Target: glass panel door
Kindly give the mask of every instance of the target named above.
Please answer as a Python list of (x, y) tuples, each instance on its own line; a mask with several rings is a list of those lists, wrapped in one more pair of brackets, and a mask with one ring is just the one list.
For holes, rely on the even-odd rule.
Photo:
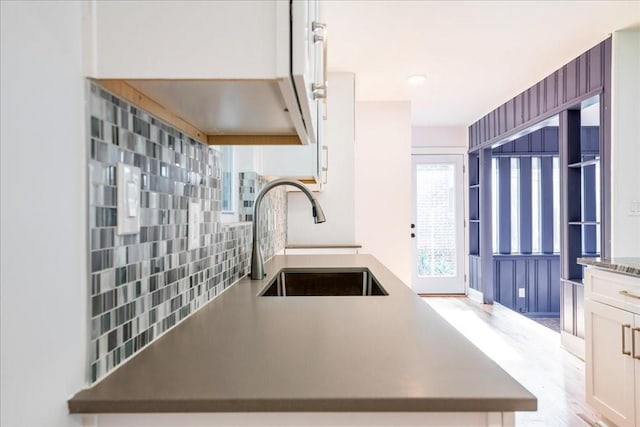
[(412, 227), (413, 257), (413, 281), (412, 286), (417, 293), (448, 294), (463, 294), (465, 290), (463, 278), (464, 265), (462, 176), (462, 155), (430, 156), (413, 156), (413, 185), (414, 219)]

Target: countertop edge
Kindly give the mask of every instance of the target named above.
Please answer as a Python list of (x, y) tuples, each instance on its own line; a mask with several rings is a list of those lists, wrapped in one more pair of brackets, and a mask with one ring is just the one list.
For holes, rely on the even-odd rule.
[(362, 244), (287, 244), (284, 249), (362, 249)]
[[(578, 258), (577, 263), (582, 265), (594, 267), (626, 275), (633, 277), (640, 278), (640, 258), (631, 258), (627, 259), (625, 258), (618, 260), (615, 259), (611, 260), (596, 258)], [(633, 260), (631, 263), (624, 260)]]
[(537, 411), (537, 399), (518, 397), (503, 399), (469, 398), (443, 398), (389, 398), (351, 399), (339, 398), (297, 399), (284, 398), (256, 399), (233, 399), (203, 400), (187, 399), (180, 401), (175, 400), (117, 401), (110, 400), (100, 401), (82, 401), (76, 400), (68, 402), (69, 413), (181, 413), (214, 412), (492, 412)]

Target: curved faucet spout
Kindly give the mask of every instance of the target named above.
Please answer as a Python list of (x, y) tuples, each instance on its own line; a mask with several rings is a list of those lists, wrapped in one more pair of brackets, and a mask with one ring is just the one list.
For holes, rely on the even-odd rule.
[(299, 181), (292, 179), (282, 178), (268, 182), (258, 194), (254, 204), (253, 227), (253, 242), (251, 262), (251, 280), (260, 280), (265, 276), (264, 265), (258, 232), (258, 226), (261, 202), (267, 192), (276, 187), (283, 185), (290, 185), (299, 188), (307, 197), (311, 203), (312, 207), (312, 213), (315, 223), (322, 223), (326, 221), (324, 213), (319, 203), (310, 190), (303, 184)]

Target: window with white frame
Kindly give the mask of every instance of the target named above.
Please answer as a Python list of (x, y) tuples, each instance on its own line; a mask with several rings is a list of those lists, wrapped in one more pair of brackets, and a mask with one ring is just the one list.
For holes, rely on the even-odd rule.
[[(560, 253), (560, 179), (559, 160), (558, 156), (553, 156), (548, 169), (543, 167), (543, 156), (531, 156), (531, 189), (521, 189), (521, 180), (526, 179), (522, 175), (521, 158), (513, 156), (506, 164), (501, 162), (499, 157), (493, 157), (492, 162), (492, 240), (494, 254), (500, 252), (500, 235), (508, 230), (500, 216), (500, 207), (509, 204), (510, 208), (510, 217), (506, 219), (510, 233), (508, 240), (510, 247), (510, 253), (516, 254), (521, 252), (522, 229), (530, 225), (521, 223), (521, 201), (522, 196), (531, 198), (531, 253), (541, 253), (543, 249), (543, 239), (547, 236), (552, 239), (554, 253)], [(509, 173), (509, 192), (500, 192), (500, 174)], [(599, 203), (599, 194), (596, 194), (596, 203)], [(549, 218), (550, 222), (546, 224), (544, 218)], [(552, 174), (544, 178), (543, 173)], [(545, 214), (542, 209), (548, 210), (552, 209)], [(597, 176), (600, 170), (596, 170)], [(543, 203), (548, 200), (548, 204)], [(506, 239), (506, 235), (501, 236)]]
[(235, 191), (234, 193), (235, 183), (235, 175), (233, 146), (221, 146), (220, 150), (221, 152), (221, 209), (223, 213), (230, 213), (235, 212), (236, 208)]
[(499, 196), (498, 192), (499, 186), (499, 176), (498, 159), (494, 157), (492, 159), (491, 165), (492, 169), (491, 174), (492, 179), (491, 182), (492, 187), (491, 191), (492, 201), (492, 244), (493, 252), (495, 253), (499, 252), (499, 243), (498, 239), (499, 233)]
[(512, 157), (510, 160), (510, 218), (511, 225), (510, 248), (511, 253), (520, 253), (520, 158)]
[(541, 157), (532, 157), (531, 162), (531, 186), (532, 184), (531, 193), (532, 198), (531, 209), (532, 228), (531, 241), (531, 249), (532, 253), (541, 253), (541, 247), (542, 236), (541, 215), (542, 204), (541, 195)]
[(554, 156), (552, 166), (553, 194), (553, 253), (560, 253), (560, 174), (559, 157)]

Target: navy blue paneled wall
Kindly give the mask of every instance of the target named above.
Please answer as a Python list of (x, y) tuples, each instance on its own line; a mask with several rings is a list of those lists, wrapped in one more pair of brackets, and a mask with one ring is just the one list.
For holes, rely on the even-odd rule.
[[(558, 156), (559, 140), (558, 127), (549, 126), (530, 133), (494, 149), (491, 154), (497, 158), (498, 178), (498, 213), (500, 220), (498, 224), (498, 245), (497, 252), (501, 254), (532, 254), (532, 157), (540, 157), (540, 190), (541, 196), (540, 205), (541, 253), (548, 254), (554, 253), (553, 213), (561, 208), (553, 203), (553, 158)], [(595, 168), (584, 168), (583, 193), (585, 197), (582, 216), (584, 221), (596, 221), (596, 208), (595, 191), (596, 179)], [(582, 161), (595, 158), (598, 154), (599, 130), (598, 126), (582, 126), (581, 131)], [(519, 214), (520, 239), (517, 247), (511, 247), (511, 210), (519, 204)], [(511, 177), (511, 158), (519, 158), (519, 183), (513, 183)], [(511, 200), (511, 185), (518, 185), (518, 204)], [(595, 234), (585, 239), (585, 248), (595, 248)]]
[[(498, 213), (500, 220), (498, 224), (498, 247), (493, 259), (495, 300), (514, 310), (532, 315), (559, 316), (560, 292), (559, 255), (553, 253), (553, 211), (560, 208), (553, 205), (553, 158), (558, 156), (559, 140), (558, 127), (549, 126), (530, 133), (494, 149), (492, 155), (497, 158), (498, 176)], [(533, 242), (532, 157), (540, 158), (540, 202), (538, 216), (540, 221), (539, 252), (533, 254)], [(518, 219), (520, 232), (520, 237), (516, 247), (512, 247), (511, 236), (511, 209), (519, 205)], [(512, 183), (511, 168), (511, 158), (519, 158), (519, 181)], [(517, 202), (511, 200), (511, 185), (518, 185)]]
[[(532, 238), (532, 157), (540, 157), (540, 203), (539, 212), (541, 236), (540, 247), (540, 252), (546, 254), (553, 254), (553, 212), (559, 206), (553, 206), (553, 157), (558, 157), (558, 146), (559, 136), (558, 127), (550, 126), (535, 131), (494, 149), (492, 155), (497, 158), (498, 178), (498, 213), (500, 220), (497, 227), (498, 245), (497, 252), (501, 254), (531, 254), (533, 249)], [(511, 209), (518, 205), (520, 237), (517, 247), (512, 247), (511, 236)], [(520, 158), (519, 171), (520, 180), (516, 183), (511, 180), (511, 158)], [(518, 185), (518, 204), (511, 200), (511, 185)]]
[(517, 95), (475, 122), (469, 128), (469, 150), (473, 151), (491, 146), (511, 135), (531, 127), (542, 120), (569, 108), (599, 91), (604, 91), (605, 117), (605, 127), (608, 127), (609, 113), (607, 108), (609, 104), (609, 90), (611, 82), (611, 61), (612, 39), (609, 37), (559, 69), (525, 91)]
[[(512, 309), (532, 315), (555, 316), (560, 314), (560, 265), (559, 254), (554, 253), (554, 232), (553, 227), (554, 211), (561, 208), (554, 205), (553, 192), (553, 158), (558, 156), (559, 140), (558, 127), (548, 126), (521, 137), (494, 149), (492, 153), (496, 158), (499, 171), (498, 212), (499, 218), (505, 218), (498, 222), (498, 246), (493, 258), (495, 300)], [(532, 157), (540, 157), (540, 204), (538, 216), (540, 220), (540, 251), (533, 254), (532, 233)], [(586, 126), (581, 129), (581, 140), (583, 160), (594, 159), (598, 152), (599, 130), (597, 126)], [(519, 204), (520, 237), (517, 247), (511, 247), (511, 208)], [(585, 171), (583, 194), (596, 194), (592, 191), (596, 183), (595, 170)], [(582, 210), (585, 218), (595, 218), (595, 197), (586, 197)], [(511, 158), (519, 158), (519, 183), (511, 182)], [(478, 282), (479, 271), (471, 261), (471, 284)], [(518, 185), (518, 204), (511, 202), (511, 185)], [(593, 240), (585, 235), (585, 245), (587, 249), (596, 244), (594, 235)]]
[(555, 317), (559, 315), (560, 307), (560, 264), (559, 255), (494, 255), (493, 260), (495, 291), (495, 300), (516, 311), (531, 315)]

